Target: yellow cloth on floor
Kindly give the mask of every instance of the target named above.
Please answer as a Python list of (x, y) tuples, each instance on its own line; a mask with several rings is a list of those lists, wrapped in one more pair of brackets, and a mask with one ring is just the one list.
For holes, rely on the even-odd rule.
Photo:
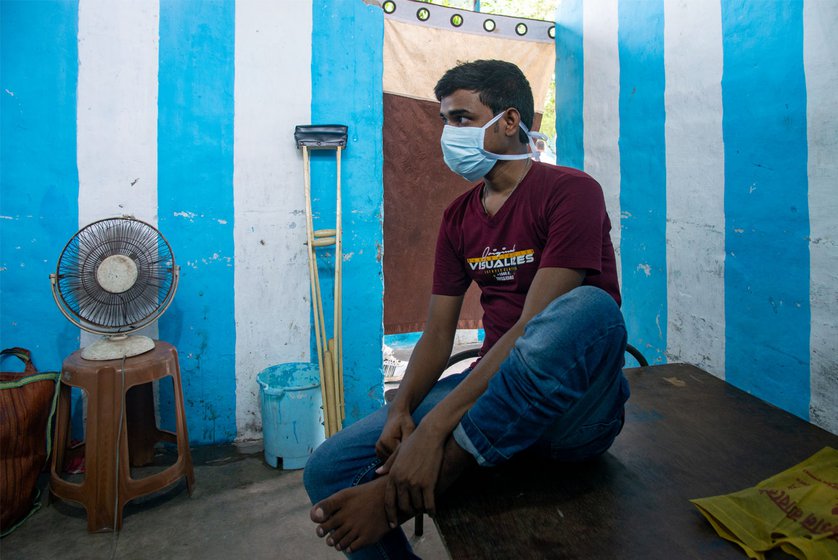
[(838, 450), (826, 447), (807, 460), (752, 487), (732, 494), (691, 500), (708, 520), (720, 536), (741, 546), (751, 559), (764, 560), (766, 552), (777, 547), (801, 560), (838, 559)]

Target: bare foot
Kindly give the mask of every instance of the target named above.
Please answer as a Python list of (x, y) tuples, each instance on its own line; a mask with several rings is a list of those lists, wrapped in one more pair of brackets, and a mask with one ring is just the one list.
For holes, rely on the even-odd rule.
[(318, 523), (316, 531), (319, 537), (326, 537), (326, 544), (340, 551), (351, 552), (378, 542), (390, 529), (384, 511), (384, 496), (386, 477), (379, 477), (370, 482), (340, 491), (314, 505), (310, 514), (311, 521)]

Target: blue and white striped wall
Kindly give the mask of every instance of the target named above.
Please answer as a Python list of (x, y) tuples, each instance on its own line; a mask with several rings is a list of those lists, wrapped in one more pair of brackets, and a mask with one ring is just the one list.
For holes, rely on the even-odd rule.
[[(65, 243), (80, 227), (101, 218), (130, 214), (156, 225), (169, 240), (182, 271), (174, 303), (151, 332), (179, 349), (190, 437), (195, 444), (257, 437), (261, 427), (255, 375), (270, 364), (310, 360), (309, 284), (306, 252), (302, 158), (293, 141), (294, 125), (315, 122), (349, 123), (350, 138), (343, 162), (345, 259), (344, 272), (347, 420), (356, 420), (382, 404), (381, 143), (381, 74), (382, 12), (357, 0), (254, 0), (190, 2), (88, 0), (2, 1), (2, 77), (2, 152), (0, 214), (0, 345), (29, 347), (40, 370), (58, 370), (64, 357), (89, 340), (60, 315), (50, 295), (49, 276)], [(312, 165), (316, 213), (324, 228), (334, 214), (334, 164), (321, 157)]]
[[(68, 238), (92, 220), (128, 213), (157, 225), (172, 244), (183, 273), (178, 295), (152, 334), (176, 344), (180, 352), (190, 436), (195, 444), (256, 437), (261, 429), (255, 376), (264, 366), (310, 358), (309, 294), (305, 245), (302, 159), (291, 140), (294, 124), (337, 122), (351, 126), (341, 174), (344, 186), (344, 323), (348, 422), (361, 417), (382, 403), (382, 193), (381, 10), (360, 0), (253, 0), (190, 2), (75, 0), (3, 0), (0, 11), (0, 345), (29, 347), (42, 371), (59, 369), (63, 357), (88, 341), (59, 314), (49, 292), (48, 276)], [(692, 362), (766, 400), (838, 433), (838, 126), (837, 6), (830, 2), (699, 2), (648, 0), (563, 0), (557, 18), (557, 88), (560, 159), (589, 171), (602, 183), (613, 222), (631, 338), (654, 360)], [(316, 217), (322, 228), (333, 220), (334, 161), (320, 153), (312, 162)]]
[(679, 361), (692, 363), (767, 401), (838, 433), (838, 168), (838, 36), (838, 4), (817, 0), (790, 2), (647, 0), (563, 1), (557, 15), (557, 85), (567, 90), (557, 98), (559, 161), (583, 167), (602, 182), (614, 228), (630, 340), (656, 362)]

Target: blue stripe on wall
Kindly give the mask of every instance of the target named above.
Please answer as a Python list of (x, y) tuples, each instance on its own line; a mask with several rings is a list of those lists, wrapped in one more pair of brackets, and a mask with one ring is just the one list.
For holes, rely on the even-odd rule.
[(620, 137), (619, 141), (621, 178), (620, 186), (622, 278), (623, 308), (631, 343), (641, 349), (650, 362), (665, 362), (667, 318), (666, 240), (666, 181), (664, 88), (665, 84), (664, 53), (664, 13), (662, 0), (621, 0), (618, 11), (618, 49), (620, 61)]
[(160, 321), (160, 338), (177, 346), (179, 353), (190, 440), (199, 443), (230, 442), (236, 437), (235, 382), (235, 363), (233, 197), (233, 121), (235, 6), (233, 2), (214, 1), (210, 2), (160, 2), (158, 153), (158, 197), (159, 227), (170, 243), (181, 268), (180, 285), (172, 306)]
[[(78, 6), (76, 1), (50, 2), (4, 1), (0, 5), (0, 159), (0, 283), (0, 343), (2, 347), (21, 346), (32, 350), (34, 363), (42, 371), (59, 369), (64, 357), (78, 349), (80, 332), (60, 314), (50, 295), (49, 274), (53, 272), (62, 249), (78, 228), (78, 177), (76, 161), (76, 95), (78, 75)], [(10, 360), (2, 366), (11, 371), (15, 367)]]
[[(383, 194), (383, 85), (383, 14), (382, 9), (356, 1), (315, 0), (313, 6), (312, 57), (312, 122), (318, 124), (339, 123), (349, 125), (349, 136), (342, 163), (343, 229), (343, 315), (344, 383), (346, 403), (346, 424), (352, 423), (380, 407), (383, 402), (383, 364), (381, 346), (383, 335), (383, 275), (381, 262)], [(312, 192), (316, 228), (334, 228), (335, 198), (335, 159), (333, 151), (314, 151), (312, 159)], [(320, 269), (324, 308), (330, 317), (333, 306), (333, 250), (323, 251)], [(327, 333), (331, 333), (331, 318), (327, 318)]]
[(726, 252), (725, 268), (726, 380), (801, 417), (807, 419), (810, 393), (809, 364), (809, 338), (810, 334), (806, 98), (803, 58), (802, 2), (754, 3), (722, 0), (724, 63), (722, 86), (724, 116)]
[(583, 116), (584, 82), (583, 17), (582, 0), (568, 0), (560, 3), (556, 13), (556, 52), (555, 75), (556, 86), (555, 90), (556, 138), (557, 164), (583, 169), (584, 165), (584, 120)]

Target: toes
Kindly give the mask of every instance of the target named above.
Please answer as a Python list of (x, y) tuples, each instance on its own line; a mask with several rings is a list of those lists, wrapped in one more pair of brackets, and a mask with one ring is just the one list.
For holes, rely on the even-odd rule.
[(338, 543), (335, 547), (338, 551), (345, 550), (348, 554), (351, 550), (353, 543), (357, 542), (357, 534), (354, 532), (348, 532)]
[(316, 523), (323, 523), (329, 520), (340, 508), (341, 500), (335, 497), (341, 493), (338, 493), (315, 504), (310, 511), (310, 520)]
[(334, 531), (339, 528), (344, 524), (342, 520), (337, 516), (333, 516), (324, 522), (318, 525), (316, 530), (317, 534), (321, 536), (330, 535)]
[(311, 521), (318, 523), (325, 521), (326, 517), (325, 513), (318, 503), (310, 511), (310, 517)]
[(321, 537), (328, 536), (327, 542), (329, 540), (334, 541), (331, 543), (326, 543), (331, 547), (335, 543), (339, 542), (348, 529), (346, 527), (347, 518), (338, 511), (329, 516), (325, 521), (317, 526), (316, 533)]
[(349, 543), (345, 542), (349, 533), (352, 530), (344, 525), (342, 525), (332, 530), (327, 539), (327, 543), (330, 546), (334, 546), (339, 551)]
[(332, 540), (332, 532), (341, 525), (340, 520), (334, 515), (328, 517), (317, 515), (313, 512), (311, 516), (313, 521), (316, 518), (326, 518), (323, 522), (317, 525), (315, 531), (318, 537), (322, 538), (328, 536), (327, 543), (329, 546), (333, 546), (333, 543), (328, 541)]
[(310, 520), (316, 523), (322, 523), (330, 518), (338, 508), (328, 499), (315, 504), (310, 511)]

